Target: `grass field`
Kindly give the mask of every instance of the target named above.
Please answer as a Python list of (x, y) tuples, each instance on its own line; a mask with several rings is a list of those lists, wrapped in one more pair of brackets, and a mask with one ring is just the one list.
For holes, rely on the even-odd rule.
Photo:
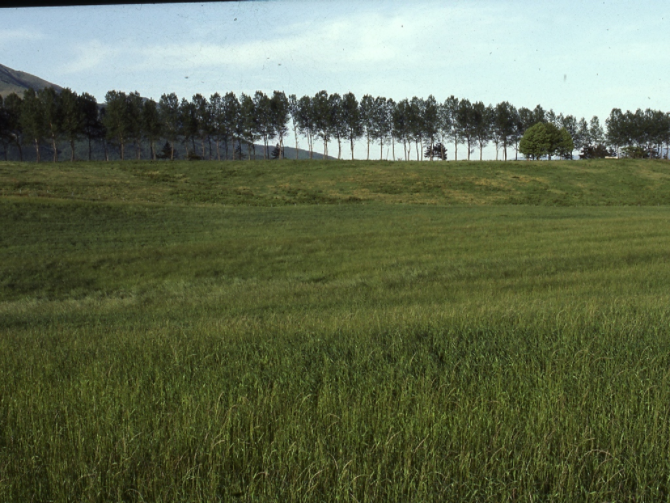
[(670, 163), (662, 161), (424, 163), (256, 162), (0, 164), (0, 501), (188, 502), (241, 501), (534, 501), (670, 501)]

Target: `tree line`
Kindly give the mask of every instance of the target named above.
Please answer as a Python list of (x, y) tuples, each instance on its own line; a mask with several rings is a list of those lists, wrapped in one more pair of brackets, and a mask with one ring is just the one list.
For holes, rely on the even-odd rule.
[(175, 159), (180, 144), (187, 159), (242, 160), (244, 144), (249, 159), (255, 156), (256, 142), (262, 142), (263, 159), (284, 157), (284, 142), (290, 130), (294, 134), (297, 158), (300, 138), (306, 141), (309, 158), (313, 157), (315, 142), (322, 142), (324, 157), (337, 145), (337, 158), (341, 160), (347, 147), (353, 160), (355, 143), (365, 142), (368, 161), (378, 146), (380, 159), (384, 159), (384, 147), (391, 151), (393, 159), (447, 159), (448, 146), (453, 145), (453, 159), (466, 158), (477, 152), (481, 161), (484, 147), (494, 145), (497, 158), (507, 159), (512, 149), (517, 160), (519, 152), (527, 158), (572, 158), (574, 150), (581, 151), (580, 157), (601, 157), (620, 154), (636, 157), (659, 157), (670, 142), (670, 114), (654, 110), (624, 112), (615, 108), (605, 122), (606, 132), (595, 115), (590, 121), (545, 110), (539, 104), (533, 109), (515, 107), (507, 101), (492, 106), (451, 96), (441, 103), (432, 96), (397, 101), (365, 94), (359, 101), (353, 93), (341, 95), (321, 91), (312, 96), (298, 97), (275, 90), (270, 97), (260, 90), (254, 94), (216, 93), (207, 98), (199, 94), (180, 100), (175, 93), (163, 94), (158, 101), (141, 97), (137, 92), (108, 91), (103, 105), (88, 93), (79, 94), (66, 88), (59, 93), (51, 87), (36, 91), (28, 88), (21, 96), (12, 93), (0, 101), (0, 139), (6, 158), (9, 147), (15, 148), (22, 161), (24, 147), (33, 146), (37, 162), (41, 160), (40, 146), (49, 145), (55, 162), (59, 159), (59, 144), (68, 143), (71, 160), (75, 160), (75, 142), (88, 141), (88, 159), (92, 160), (92, 144), (102, 144), (106, 160), (112, 148), (123, 160), (131, 156), (141, 159), (143, 146), (148, 146), (151, 159)]

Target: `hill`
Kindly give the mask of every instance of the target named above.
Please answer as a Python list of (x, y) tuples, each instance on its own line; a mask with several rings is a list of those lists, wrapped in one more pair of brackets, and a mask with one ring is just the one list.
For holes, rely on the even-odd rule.
[(287, 152), (287, 159), (261, 161), (134, 161), (86, 162), (0, 163), (0, 194), (8, 195), (101, 201), (152, 202), (164, 204), (209, 204), (267, 206), (303, 204), (338, 204), (350, 202), (373, 202), (397, 204), (489, 206), (496, 205), (571, 206), (643, 206), (670, 205), (670, 162), (662, 160), (632, 160), (477, 162), (413, 162), (292, 160)]
[(22, 95), (23, 91), (29, 88), (37, 90), (49, 87), (53, 87), (59, 91), (63, 88), (54, 84), (28, 73), (12, 69), (0, 64), (0, 94), (3, 98), (11, 93), (15, 93)]

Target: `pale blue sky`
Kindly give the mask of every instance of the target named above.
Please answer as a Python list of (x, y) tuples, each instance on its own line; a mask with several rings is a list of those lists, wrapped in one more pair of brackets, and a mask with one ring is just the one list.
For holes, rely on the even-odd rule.
[(625, 109), (652, 108), (670, 111), (670, 66), (663, 60), (670, 45), (670, 15), (664, 13), (668, 5), (660, 1), (492, 1), (302, 1), (277, 0), (265, 2), (227, 2), (223, 3), (0, 9), (0, 64), (36, 75), (79, 92), (89, 92), (102, 101), (107, 90), (139, 91), (141, 95), (158, 99), (162, 93), (176, 92), (180, 98), (200, 94), (284, 90), (287, 94), (312, 95), (323, 89), (330, 92), (380, 95), (395, 99), (434, 96), (441, 101), (450, 95), (493, 104), (507, 99), (517, 107), (541, 104), (544, 108), (588, 118), (597, 114), (603, 123), (613, 107)]

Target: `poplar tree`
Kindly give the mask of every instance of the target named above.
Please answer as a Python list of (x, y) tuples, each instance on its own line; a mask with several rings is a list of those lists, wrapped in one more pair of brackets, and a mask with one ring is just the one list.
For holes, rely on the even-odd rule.
[(92, 141), (104, 138), (105, 134), (105, 130), (100, 117), (100, 112), (96, 98), (86, 92), (79, 96), (79, 106), (83, 114), (82, 129), (82, 134), (87, 138), (88, 146), (88, 160), (92, 161)]
[(593, 116), (589, 124), (589, 129), (590, 139), (593, 145), (598, 145), (604, 143), (605, 137), (604, 131), (597, 116)]
[(440, 130), (440, 123), (437, 102), (433, 95), (429, 95), (423, 104), (422, 117), (423, 135), (429, 147), (429, 157), (432, 162), (434, 158), (434, 146)]
[(23, 138), (23, 129), (20, 122), (22, 105), (22, 99), (15, 93), (11, 93), (4, 99), (3, 108), (5, 120), (5, 132), (7, 141), (17, 147), (19, 154), (19, 158), (22, 163), (23, 160), (23, 154), (22, 150)]
[(383, 149), (384, 141), (390, 136), (391, 128), (391, 119), (387, 105), (387, 101), (385, 97), (376, 97), (373, 103), (372, 118), (371, 127), (372, 125), (372, 138), (379, 141), (380, 145), (380, 160), (383, 160)]
[(507, 160), (507, 148), (513, 140), (516, 127), (515, 126), (515, 118), (517, 114), (516, 110), (509, 102), (505, 101), (495, 106), (494, 113), (494, 119), (493, 128), (503, 146), (503, 157), (506, 162)]
[(179, 137), (180, 131), (180, 125), (181, 119), (179, 101), (176, 93), (163, 94), (160, 99), (158, 105), (159, 118), (162, 126), (162, 133), (170, 144), (170, 160), (174, 160), (175, 154), (175, 144)]
[(411, 134), (416, 147), (417, 161), (422, 160), (423, 156), (423, 138), (425, 130), (424, 115), (425, 101), (415, 96), (410, 100), (409, 115), (409, 122)]
[(260, 91), (256, 91), (253, 99), (254, 107), (254, 127), (258, 136), (263, 140), (264, 148), (263, 158), (268, 160), (268, 149), (269, 139), (274, 137), (271, 118), (271, 107), (270, 100), (264, 92)]
[(406, 162), (409, 160), (408, 142), (411, 134), (409, 120), (409, 110), (410, 106), (407, 99), (403, 99), (394, 106), (392, 113), (393, 135), (394, 133), (396, 139), (403, 145), (403, 156)]
[(467, 146), (467, 160), (470, 161), (470, 156), (473, 150), (472, 145), (475, 140), (475, 135), (473, 107), (469, 100), (465, 99), (459, 102), (455, 118), (455, 126), (458, 130), (459, 135)]
[(185, 148), (186, 157), (188, 160), (190, 156), (189, 147), (189, 140), (192, 145), (192, 155), (195, 155), (195, 138), (198, 133), (198, 124), (196, 114), (195, 106), (193, 102), (189, 101), (185, 98), (182, 98), (179, 108), (180, 118), (180, 135)]
[(161, 138), (162, 132), (162, 126), (157, 104), (153, 99), (148, 99), (143, 102), (141, 117), (141, 123), (143, 135), (149, 143), (151, 159), (155, 161), (157, 158), (155, 143)]
[[(233, 92), (227, 92), (223, 99), (224, 115), (224, 121), (226, 137), (230, 136), (232, 151), (232, 160), (235, 160), (236, 147), (235, 146), (235, 141), (237, 138), (239, 145), (240, 157), (241, 159), (241, 143), (242, 139), (241, 135), (242, 131), (241, 106), (239, 100)], [(226, 159), (227, 158), (228, 144), (227, 140), (225, 140)]]
[(591, 146), (592, 142), (588, 123), (584, 118), (581, 118), (577, 126), (577, 133), (574, 139), (575, 148), (578, 150), (582, 150), (585, 147)]
[(298, 135), (300, 115), (300, 109), (296, 94), (289, 95), (289, 111), (291, 118), (294, 136), (295, 137), (296, 147), (295, 149), (296, 159), (298, 159)]
[(20, 116), (20, 124), (25, 136), (29, 138), (34, 144), (36, 152), (36, 161), (38, 164), (41, 160), (40, 151), (40, 144), (44, 139), (48, 131), (48, 127), (45, 121), (45, 116), (42, 109), (42, 105), (35, 91), (31, 88), (24, 90)]
[(59, 99), (61, 129), (65, 137), (69, 142), (71, 150), (71, 161), (75, 161), (75, 142), (80, 139), (83, 133), (85, 117), (81, 101), (76, 93), (65, 87), (60, 94)]
[(332, 134), (331, 123), (331, 113), (328, 93), (324, 89), (316, 94), (311, 100), (312, 105), (311, 108), (313, 116), (313, 120), (316, 135), (323, 140), (323, 152), (324, 160), (328, 155), (328, 142), (330, 139)]
[(128, 139), (132, 138), (135, 147), (137, 160), (141, 160), (141, 146), (143, 134), (142, 123), (142, 118), (143, 100), (137, 91), (129, 93), (126, 98), (126, 116), (128, 132)]
[(246, 140), (248, 151), (248, 159), (252, 160), (252, 150), (254, 150), (254, 158), (255, 156), (254, 140), (258, 137), (258, 128), (256, 116), (255, 104), (252, 97), (244, 94), (242, 94), (240, 100), (240, 116), (241, 136)]
[(210, 105), (208, 101), (199, 93), (192, 96), (192, 104), (195, 114), (197, 136), (199, 137), (201, 144), (201, 157), (204, 159), (206, 155), (205, 150), (205, 143), (209, 143), (209, 159), (211, 159), (211, 137), (213, 129), (212, 126), (212, 115)]
[(480, 162), (483, 158), (483, 148), (487, 145), (491, 135), (491, 126), (492, 118), (491, 114), (484, 103), (480, 101), (472, 105), (472, 134), (474, 139), (478, 142), (480, 151)]
[(298, 113), (297, 117), (298, 121), (298, 128), (301, 134), (307, 138), (308, 144), (309, 158), (313, 159), (313, 146), (314, 138), (317, 133), (317, 126), (315, 118), (316, 115), (313, 104), (313, 99), (308, 96), (302, 96), (297, 103), (297, 109)]
[(362, 99), (359, 106), (360, 110), (361, 123), (363, 127), (367, 143), (367, 160), (370, 160), (370, 143), (374, 135), (374, 99), (372, 96), (365, 94)]
[(363, 135), (364, 129), (361, 118), (361, 113), (358, 101), (353, 93), (349, 92), (342, 97), (342, 119), (346, 132), (346, 137), (350, 142), (352, 160), (354, 160), (354, 142)]
[(288, 124), (290, 112), (290, 108), (289, 101), (284, 92), (274, 91), (270, 103), (270, 125), (274, 135), (278, 136), (279, 140), (279, 152), (278, 156), (283, 159), (285, 158), (284, 151), (284, 139), (288, 131)]
[(106, 130), (106, 135), (107, 139), (118, 144), (120, 151), (121, 160), (123, 161), (125, 157), (125, 144), (130, 133), (129, 121), (127, 116), (128, 110), (128, 105), (127, 94), (113, 90), (107, 93), (105, 97), (106, 105), (103, 120)]
[(37, 97), (40, 103), (40, 109), (47, 129), (47, 133), (51, 141), (51, 145), (53, 150), (53, 162), (57, 162), (59, 153), (57, 143), (62, 132), (61, 125), (60, 103), (59, 95), (53, 87), (47, 87), (37, 91)]
[(626, 140), (624, 130), (624, 116), (620, 108), (613, 108), (609, 116), (605, 121), (607, 129), (606, 138), (609, 145), (615, 148), (615, 149), (618, 158), (619, 156), (619, 149), (625, 144)]
[(328, 103), (330, 118), (330, 125), (332, 136), (334, 136), (338, 143), (338, 160), (341, 159), (342, 150), (342, 146), (341, 144), (342, 138), (346, 138), (347, 130), (346, 124), (344, 122), (344, 114), (342, 98), (337, 92), (328, 96)]
[[(559, 125), (567, 131), (573, 139), (577, 138), (578, 130), (578, 124), (576, 118), (572, 115), (562, 116), (561, 114), (559, 122)], [(572, 159), (573, 157), (572, 150), (563, 157), (567, 159)]]
[(221, 161), (220, 148), (220, 143), (223, 138), (225, 142), (227, 138), (227, 130), (225, 120), (225, 111), (224, 102), (220, 94), (217, 92), (210, 96), (208, 107), (212, 122), (211, 125), (212, 136), (214, 140), (216, 152), (217, 160)]

